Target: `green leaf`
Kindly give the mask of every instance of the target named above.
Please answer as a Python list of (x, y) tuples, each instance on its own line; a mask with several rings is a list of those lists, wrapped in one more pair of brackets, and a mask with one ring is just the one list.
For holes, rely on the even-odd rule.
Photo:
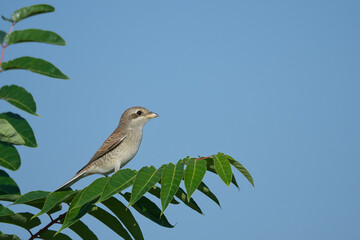
[[(98, 183), (104, 183), (104, 180), (108, 180), (105, 178), (100, 178), (99, 181), (94, 181), (90, 190), (87, 190), (90, 186), (84, 189), (77, 193), (77, 194), (72, 201), (67, 213), (65, 217), (64, 223), (58, 231), (59, 232), (64, 229), (70, 226), (76, 222), (82, 217), (89, 211), (92, 209), (99, 195), (94, 198), (93, 190), (98, 186)], [(102, 192), (100, 190), (99, 194)]]
[(15, 181), (11, 178), (9, 176), (5, 171), (1, 170), (0, 171), (0, 195), (5, 194), (21, 194), (18, 186)]
[(50, 31), (46, 31), (38, 29), (27, 29), (25, 30), (15, 31), (11, 33), (12, 34), (6, 36), (4, 41), (9, 45), (24, 42), (38, 42), (50, 44), (61, 45), (65, 45), (65, 40), (55, 33)]
[(233, 174), (232, 175), (232, 170), (230, 164), (230, 163), (226, 157), (223, 153), (219, 153), (213, 157), (215, 166), (215, 169), (220, 178), (222, 179), (225, 184), (229, 186), (231, 182)]
[(217, 174), (215, 168), (214, 161), (212, 157), (209, 157), (203, 160), (207, 161), (206, 162), (207, 166), (207, 170), (213, 173)]
[(240, 187), (238, 185), (234, 175), (232, 177), (232, 183), (236, 186), (239, 191), (240, 189)]
[(0, 43), (2, 44), (4, 41), (4, 39), (7, 34), (7, 33), (1, 30), (0, 31)]
[(59, 204), (68, 200), (75, 196), (78, 193), (75, 191), (69, 190), (67, 191), (59, 191), (50, 193), (46, 199), (45, 203), (44, 203), (43, 207), (40, 212), (35, 215), (35, 217), (39, 216), (49, 211)]
[(13, 215), (14, 213), (14, 212), (0, 204), (0, 216)]
[(179, 199), (186, 205), (192, 209), (203, 215), (204, 215), (202, 211), (195, 201), (191, 197), (189, 201), (188, 198), (188, 197), (184, 190), (181, 188), (179, 188), (175, 195), (178, 199)]
[(41, 224), (41, 222), (39, 218), (35, 218), (31, 219), (33, 215), (33, 214), (26, 212), (22, 213), (17, 213), (13, 215), (1, 216), (0, 217), (0, 222), (16, 225), (26, 229), (31, 229)]
[(132, 190), (131, 197), (129, 204), (129, 206), (133, 205), (137, 200), (141, 198), (145, 193), (159, 181), (162, 175), (162, 172), (163, 168), (161, 168), (157, 170), (155, 167), (151, 166), (152, 167), (144, 167), (140, 169), (135, 178), (135, 179)]
[(161, 183), (161, 201), (162, 209), (161, 213), (163, 213), (167, 207), (168, 205), (174, 197), (175, 194), (179, 188), (183, 176), (184, 166), (184, 162), (185, 161), (181, 160), (175, 165), (171, 163), (167, 164), (164, 169), (163, 172)]
[[(217, 174), (216, 169), (215, 171), (215, 166), (213, 158), (210, 157), (203, 160), (206, 160), (207, 164), (207, 169), (208, 171), (213, 173), (216, 174)], [(234, 174), (232, 177), (232, 182), (239, 190), (239, 187), (237, 183)]]
[[(147, 218), (163, 227), (173, 228), (174, 226), (170, 224), (164, 214), (161, 214), (161, 211), (159, 207), (154, 203), (150, 200), (144, 196), (141, 197), (141, 198), (132, 205), (132, 207), (142, 215)], [(127, 192), (127, 193), (121, 195), (128, 201), (132, 198), (131, 194)]]
[(106, 211), (101, 208), (97, 206), (94, 206), (89, 212), (89, 214), (97, 219), (108, 227), (124, 239), (128, 240), (132, 240), (131, 236), (129, 234), (116, 217), (115, 217)]
[(72, 239), (68, 236), (62, 233), (60, 233), (56, 234), (56, 231), (50, 230), (48, 229), (46, 230), (40, 234), (40, 238), (42, 239), (51, 240), (70, 240)]
[[(155, 185), (154, 187), (153, 185), (152, 189), (151, 187), (148, 192), (159, 199), (161, 199), (161, 188)], [(170, 202), (170, 203), (175, 204), (180, 204), (179, 202), (174, 199), (176, 198), (173, 198)]]
[[(19, 194), (1, 194), (0, 192), (0, 200), (5, 201), (14, 202), (20, 197), (22, 196)], [(1, 179), (0, 182), (1, 184)]]
[(3, 86), (0, 90), (0, 99), (4, 99), (5, 100), (16, 107), (27, 112), (31, 114), (36, 115), (36, 104), (31, 94), (28, 92), (23, 88), (16, 85), (12, 85), (10, 86)]
[(17, 69), (22, 69), (31, 71), (40, 74), (55, 78), (64, 79), (70, 79), (52, 64), (49, 62), (42, 59), (30, 57), (26, 56), (27, 57), (22, 57), (11, 60), (7, 62), (2, 62), (1, 67), (3, 71)]
[(20, 240), (20, 239), (17, 235), (13, 234), (14, 235), (4, 234), (0, 232), (0, 240)]
[[(63, 224), (57, 233), (70, 226), (75, 223), (88, 212), (94, 207), (94, 202), (95, 204), (96, 199), (83, 205), (81, 207), (69, 209), (65, 217)], [(81, 199), (81, 195), (78, 194), (73, 200), (71, 204), (72, 206), (72, 204), (76, 205), (77, 201), (78, 201)], [(84, 191), (83, 189), (80, 193)]]
[(135, 172), (129, 169), (120, 169), (120, 170), (112, 175), (109, 180), (106, 184), (104, 188), (101, 196), (98, 202), (101, 202), (109, 198), (115, 194), (119, 192), (124, 190), (133, 184), (136, 174)]
[(252, 177), (245, 167), (237, 161), (230, 156), (226, 155), (227, 158), (234, 167), (242, 173), (253, 186), (254, 188), (254, 182)]
[(210, 190), (205, 184), (204, 182), (201, 182), (198, 188), (198, 190), (204, 194), (212, 200), (217, 204), (218, 204), (221, 209), (220, 201), (219, 203), (219, 201), (215, 195), (216, 194), (213, 194)]
[[(98, 200), (105, 186), (109, 179), (108, 177), (103, 177), (97, 179), (87, 187), (78, 193), (73, 201), (70, 206), (69, 211), (69, 213), (72, 209), (81, 207), (84, 205), (89, 202)], [(77, 199), (77, 201), (74, 200)]]
[[(42, 209), (44, 204), (44, 199), (36, 199), (32, 201), (26, 201), (21, 204), (23, 204), (34, 207), (40, 209)], [(14, 202), (18, 200), (22, 195), (16, 194), (3, 194), (5, 195), (0, 195), (0, 200), (5, 201)], [(55, 206), (47, 213), (51, 214), (61, 210), (61, 204)], [(1, 178), (0, 181), (1, 183)], [(34, 217), (36, 217), (35, 215)]]
[[(42, 209), (44, 205), (44, 199), (40, 199), (38, 200), (31, 201), (22, 203), (29, 206), (31, 206), (38, 209)], [(60, 204), (56, 206), (49, 211), (48, 210), (48, 214), (50, 214), (60, 211), (62, 208)]]
[(13, 21), (11, 19), (7, 18), (6, 17), (2, 15), (1, 17), (2, 19), (11, 23), (13, 23)]
[(7, 168), (13, 171), (18, 170), (21, 164), (20, 156), (16, 148), (13, 146), (12, 145), (0, 142), (0, 166)]
[(193, 193), (197, 188), (201, 182), (206, 172), (206, 161), (204, 160), (195, 160), (192, 158), (187, 158), (187, 166), (185, 172), (184, 179), (184, 183), (187, 193), (188, 201)]
[[(70, 229), (77, 234), (77, 235), (83, 239), (88, 240), (96, 240), (98, 239), (96, 235), (89, 229), (87, 225), (86, 225), (81, 221), (80, 220), (73, 224), (74, 225), (69, 226)], [(57, 234), (56, 236), (58, 236)]]
[(19, 144), (17, 145), (23, 144), (21, 145), (25, 144), (25, 142), (24, 140), (12, 125), (5, 119), (0, 119), (0, 141), (1, 141), (13, 144)]
[(14, 114), (10, 112), (6, 112), (8, 113), (4, 113), (0, 114), (0, 119), (4, 119), (8, 121), (15, 129), (20, 135), (25, 142), (24, 146), (33, 147), (37, 147), (37, 143), (32, 129), (26, 120), (19, 115), (18, 114)]
[(48, 196), (49, 192), (43, 191), (32, 191), (23, 195), (14, 202), (14, 204), (24, 204), (26, 203), (35, 201), (40, 202), (45, 202), (46, 197)]
[[(27, 205), (40, 209), (42, 209), (44, 205), (46, 198), (49, 194), (49, 192), (41, 191), (32, 191), (21, 196), (17, 199), (16, 200), (13, 204), (23, 204)], [(61, 206), (60, 204), (55, 206), (47, 212), (50, 214), (61, 210)]]
[(40, 4), (38, 5), (34, 5), (22, 8), (15, 11), (14, 12), (11, 17), (11, 20), (14, 22), (19, 22), (19, 21), (31, 16), (44, 13), (52, 12), (55, 10), (52, 6), (44, 4)]
[[(28, 205), (34, 207), (40, 210), (41, 209), (43, 208), (44, 204), (44, 202), (32, 201), (34, 202), (28, 202), (23, 204)], [(62, 210), (62, 206), (60, 204), (56, 206), (49, 211), (48, 210), (48, 214), (52, 214), (61, 210)]]
[(121, 202), (117, 199), (113, 197), (112, 197), (102, 202), (106, 207), (114, 213), (117, 217), (125, 226), (132, 236), (137, 240), (143, 240), (144, 238), (138, 223), (137, 222), (129, 209)]

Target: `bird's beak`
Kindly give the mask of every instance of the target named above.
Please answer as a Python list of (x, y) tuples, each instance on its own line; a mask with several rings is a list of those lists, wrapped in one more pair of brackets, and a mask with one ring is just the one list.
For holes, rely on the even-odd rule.
[(151, 112), (150, 113), (146, 115), (146, 118), (150, 119), (158, 117), (158, 114)]

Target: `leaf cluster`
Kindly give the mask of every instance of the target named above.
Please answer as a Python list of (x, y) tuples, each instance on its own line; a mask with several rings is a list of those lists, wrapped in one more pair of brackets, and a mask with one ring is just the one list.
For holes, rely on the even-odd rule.
[[(250, 174), (240, 163), (229, 156), (221, 153), (212, 156), (200, 158), (187, 158), (180, 160), (175, 164), (171, 163), (162, 165), (158, 170), (153, 166), (142, 168), (138, 171), (127, 169), (121, 169), (110, 177), (98, 178), (87, 187), (81, 190), (75, 190), (67, 189), (55, 192), (34, 191), (21, 195), (15, 191), (10, 194), (0, 196), (0, 200), (10, 201), (14, 204), (23, 204), (32, 206), (41, 210), (35, 215), (28, 213), (16, 213), (23, 214), (23, 221), (20, 225), (12, 216), (16, 215), (8, 209), (2, 210), (7, 213), (0, 217), (0, 222), (13, 224), (29, 230), (41, 224), (39, 216), (46, 214), (50, 215), (62, 209), (61, 203), (69, 205), (66, 214), (59, 215), (53, 222), (63, 224), (57, 232), (51, 232), (58, 236), (63, 229), (69, 228), (83, 239), (98, 239), (95, 234), (80, 220), (86, 214), (91, 215), (116, 233), (124, 239), (144, 239), (141, 230), (131, 211), (133, 209), (159, 226), (170, 228), (174, 227), (164, 214), (165, 209), (171, 204), (177, 205), (181, 202), (186, 206), (203, 215), (200, 205), (192, 198), (193, 193), (197, 190), (220, 206), (219, 200), (203, 181), (206, 172), (216, 173), (227, 186), (231, 183), (238, 187), (235, 177), (232, 171), (232, 166), (245, 176), (248, 181), (253, 185), (253, 180)], [(160, 200), (161, 208), (146, 195), (151, 195)], [(39, 231), (37, 236), (52, 230), (44, 227), (43, 231)], [(185, 189), (180, 187), (182, 181)], [(104, 205), (108, 210), (98, 205)], [(126, 190), (131, 187), (130, 191)]]
[[(2, 16), (2, 19), (11, 23), (10, 29), (8, 33), (4, 31), (0, 30), (0, 43), (1, 47), (0, 68), (0, 73), (15, 69), (22, 69), (37, 73), (54, 78), (67, 79), (69, 78), (51, 63), (45, 60), (33, 57), (25, 56), (14, 59), (4, 62), (5, 49), (11, 45), (30, 42), (36, 42), (57, 45), (65, 45), (64, 39), (54, 32), (37, 29), (29, 29), (13, 31), (16, 24), (29, 17), (55, 11), (52, 6), (45, 4), (41, 4), (17, 9), (9, 18)], [(18, 114), (10, 112), (0, 113), (0, 166), (9, 170), (14, 171), (18, 170), (21, 164), (21, 159), (17, 149), (19, 145), (30, 147), (37, 147), (36, 139), (33, 130), (26, 120)], [(0, 98), (19, 109), (34, 116), (38, 116), (36, 107), (36, 103), (31, 93), (19, 86), (15, 85), (5, 86), (0, 87)], [(32, 228), (41, 223), (37, 219), (31, 219), (32, 215), (29, 213), (15, 213), (5, 206), (0, 205), (0, 214), (7, 222), (11, 222), (16, 225), (28, 228)], [(13, 179), (4, 170), (0, 170), (0, 198), (5, 199), (14, 200), (21, 195), (19, 187)], [(1, 232), (0, 239), (19, 239), (14, 235), (8, 235)], [(32, 202), (35, 207), (40, 207), (41, 202)]]
[[(0, 72), (3, 72), (14, 69), (23, 69), (55, 78), (66, 79), (69, 78), (51, 63), (45, 60), (33, 57), (26, 56), (17, 58), (6, 62), (3, 61), (5, 49), (9, 46), (15, 44), (29, 42), (36, 42), (57, 45), (65, 45), (65, 40), (56, 33), (39, 29), (28, 29), (17, 31), (12, 31), (15, 25), (28, 17), (55, 11), (51, 5), (41, 4), (22, 8), (15, 11), (10, 18), (2, 17), (5, 20), (11, 22), (11, 27), (9, 33), (0, 30), (0, 40), (2, 51), (0, 62)], [(20, 157), (14, 145), (23, 145), (29, 147), (37, 147), (37, 143), (32, 129), (26, 120), (18, 114), (8, 112), (0, 114), (0, 166), (4, 167), (13, 171), (18, 170), (21, 162)], [(20, 86), (14, 85), (2, 86), (0, 89), (0, 99), (4, 100), (17, 108), (35, 116), (38, 116), (36, 112), (36, 103), (31, 93), (30, 93)]]

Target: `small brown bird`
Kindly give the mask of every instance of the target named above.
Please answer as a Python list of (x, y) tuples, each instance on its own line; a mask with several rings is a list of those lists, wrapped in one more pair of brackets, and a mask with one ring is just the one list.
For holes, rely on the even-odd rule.
[(150, 111), (143, 107), (131, 107), (122, 114), (119, 124), (113, 133), (110, 135), (99, 149), (86, 165), (72, 178), (56, 190), (55, 191), (70, 187), (73, 184), (82, 178), (94, 174), (102, 174), (106, 176), (112, 172), (116, 172), (130, 161), (136, 154), (139, 148), (142, 139), (143, 129), (144, 126), (149, 119), (158, 117), (157, 114)]

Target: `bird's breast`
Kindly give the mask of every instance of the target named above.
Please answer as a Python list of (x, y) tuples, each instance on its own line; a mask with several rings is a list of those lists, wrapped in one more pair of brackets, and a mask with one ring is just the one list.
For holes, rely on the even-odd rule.
[(127, 135), (125, 139), (119, 144), (119, 146), (109, 153), (113, 156), (108, 156), (113, 159), (114, 159), (116, 165), (120, 163), (120, 167), (122, 167), (128, 163), (136, 154), (140, 146), (142, 138), (142, 130), (139, 134), (139, 132), (134, 132), (132, 133)]
[(108, 174), (114, 171), (115, 167), (122, 167), (126, 165), (136, 154), (140, 146), (142, 138), (142, 131), (140, 132), (132, 132), (126, 136), (124, 140), (116, 147), (111, 151), (107, 153), (92, 163), (89, 167), (88, 171), (88, 175), (96, 173), (104, 174)]

